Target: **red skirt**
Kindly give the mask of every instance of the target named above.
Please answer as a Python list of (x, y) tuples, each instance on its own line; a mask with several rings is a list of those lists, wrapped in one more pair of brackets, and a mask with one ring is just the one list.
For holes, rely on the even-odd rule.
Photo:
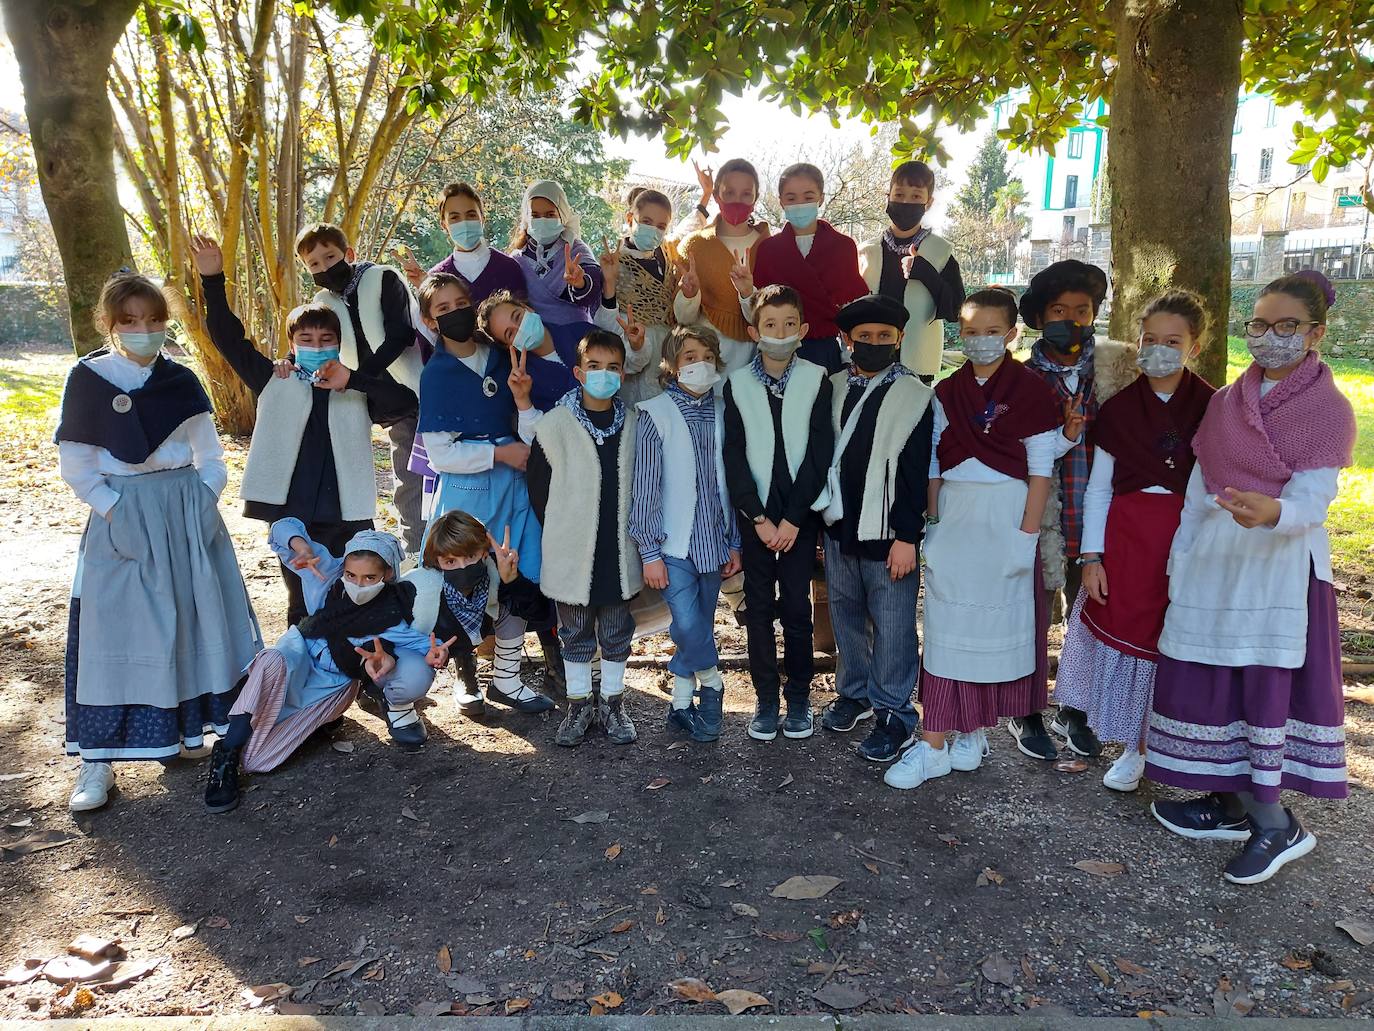
[(1107, 578), (1108, 597), (1105, 605), (1086, 598), (1080, 619), (1094, 636), (1110, 647), (1136, 658), (1159, 661), (1158, 643), (1168, 602), (1168, 554), (1179, 523), (1184, 499), (1182, 495), (1149, 493), (1138, 491), (1113, 497), (1106, 524), (1103, 563)]

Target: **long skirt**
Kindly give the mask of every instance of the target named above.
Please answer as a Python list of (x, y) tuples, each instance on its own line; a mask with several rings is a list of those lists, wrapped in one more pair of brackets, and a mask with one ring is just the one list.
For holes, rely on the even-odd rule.
[(1065, 640), (1055, 681), (1055, 702), (1086, 712), (1090, 724), (1102, 739), (1136, 749), (1144, 735), (1156, 674), (1156, 663), (1115, 649), (1096, 637), (1082, 619), (1086, 591), (1080, 590), (1066, 629)]
[(1347, 797), (1344, 720), (1337, 610), (1333, 585), (1310, 574), (1307, 595), (1306, 655), (1302, 666), (1293, 669), (1253, 665), (1238, 668), (1214, 666), (1161, 656), (1149, 724), (1146, 776), (1158, 782), (1196, 791), (1249, 792), (1260, 802), (1277, 803), (1284, 788), (1323, 798)]
[(159, 759), (176, 755), (181, 745), (198, 748), (207, 729), (223, 733), (240, 676), (262, 646), (261, 635), (239, 571), (233, 546), (217, 508), (217, 499), (192, 467), (109, 479), (120, 497), (107, 519), (93, 513), (82, 536), (70, 613), (66, 658), (66, 752), (93, 761)]

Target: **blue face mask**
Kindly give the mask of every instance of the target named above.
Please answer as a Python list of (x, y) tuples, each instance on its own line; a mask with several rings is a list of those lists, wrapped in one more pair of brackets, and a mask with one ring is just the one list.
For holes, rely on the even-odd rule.
[(621, 376), (618, 372), (598, 369), (585, 372), (584, 388), (589, 395), (600, 400), (605, 400), (614, 396), (619, 390), (621, 386)]
[(166, 331), (157, 331), (146, 333), (121, 331), (117, 331), (120, 345), (122, 349), (131, 354), (141, 358), (149, 358), (159, 353), (165, 343)]
[(527, 351), (535, 349), (542, 344), (544, 336), (544, 325), (540, 316), (532, 310), (527, 310), (517, 328), (516, 333), (511, 345), (516, 351)]
[(477, 247), (484, 235), (484, 224), (481, 219), (450, 223), (448, 227), (448, 233), (454, 245), (463, 250), (471, 250)]
[(631, 235), (631, 239), (637, 249), (643, 251), (653, 251), (663, 243), (664, 231), (656, 227), (642, 223), (635, 223)]
[(559, 218), (531, 218), (529, 225), (529, 234), (539, 243), (546, 246), (554, 241), (562, 232), (565, 226)]
[(311, 373), (316, 373), (329, 361), (338, 359), (340, 352), (339, 348), (297, 348), (295, 361), (300, 368)]
[(795, 229), (799, 230), (809, 228), (818, 220), (819, 203), (803, 203), (784, 207), (783, 212), (786, 219)]

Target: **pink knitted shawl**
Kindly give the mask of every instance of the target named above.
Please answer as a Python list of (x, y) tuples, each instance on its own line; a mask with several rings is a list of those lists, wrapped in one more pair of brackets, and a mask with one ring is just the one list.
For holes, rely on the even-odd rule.
[(1227, 487), (1277, 496), (1294, 472), (1351, 465), (1356, 428), (1352, 406), (1337, 387), (1330, 369), (1313, 350), (1296, 369), (1261, 398), (1260, 385), (1264, 370), (1254, 363), (1233, 383), (1218, 390), (1209, 405), (1192, 443), (1208, 490), (1214, 494)]

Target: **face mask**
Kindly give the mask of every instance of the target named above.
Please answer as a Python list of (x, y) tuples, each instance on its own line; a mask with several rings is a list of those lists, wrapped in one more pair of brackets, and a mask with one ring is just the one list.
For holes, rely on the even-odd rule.
[(897, 358), (897, 347), (892, 345), (855, 342), (852, 346), (852, 361), (862, 371), (873, 373), (879, 372), (894, 364)]
[(121, 348), (130, 354), (143, 358), (151, 357), (157, 354), (164, 346), (166, 334), (164, 330), (144, 333), (117, 331)]
[(447, 584), (462, 592), (467, 593), (475, 589), (483, 583), (488, 581), (488, 573), (484, 561), (479, 560), (463, 567), (443, 571), (444, 580)]
[(664, 231), (656, 227), (642, 223), (635, 223), (630, 236), (632, 241), (637, 249), (643, 251), (651, 251), (656, 249), (663, 243)]
[(619, 390), (621, 385), (621, 373), (609, 370), (598, 369), (585, 372), (584, 388), (591, 397), (601, 400), (612, 398)]
[(520, 351), (527, 351), (537, 348), (542, 344), (544, 335), (544, 326), (541, 317), (532, 310), (527, 310), (517, 328), (516, 334), (511, 345), (513, 349)]
[(759, 351), (766, 357), (778, 361), (789, 359), (799, 347), (800, 339), (795, 335), (783, 338), (779, 338), (760, 335), (758, 342)]
[(353, 273), (353, 266), (341, 257), (337, 262), (325, 269), (312, 275), (313, 280), (317, 286), (335, 293), (342, 293), (350, 283)]
[(301, 369), (311, 373), (316, 373), (329, 361), (338, 359), (340, 352), (339, 348), (297, 348), (295, 357), (296, 363)]
[(892, 201), (887, 204), (886, 212), (891, 223), (899, 229), (908, 230), (916, 228), (920, 223), (927, 209), (926, 205), (921, 203), (901, 202)]
[(1002, 357), (1006, 349), (1005, 335), (996, 334), (961, 338), (963, 349), (968, 360), (974, 364), (983, 366), (992, 364)]
[(344, 579), (342, 583), (346, 594), (355, 605), (363, 605), (374, 599), (386, 585), (383, 580), (371, 585), (363, 585)]
[(752, 214), (754, 205), (750, 203), (740, 202), (726, 202), (719, 205), (722, 218), (730, 225), (740, 225), (747, 221)]
[(479, 219), (450, 223), (448, 227), (448, 233), (454, 245), (463, 250), (471, 250), (477, 247), (483, 238), (484, 232), (484, 222)]
[(476, 314), (475, 309), (470, 307), (453, 309), (435, 318), (440, 332), (445, 338), (458, 342), (462, 342), (471, 339), (474, 331)]
[(1266, 369), (1277, 369), (1293, 364), (1301, 358), (1307, 349), (1305, 334), (1295, 333), (1288, 337), (1278, 336), (1272, 328), (1259, 338), (1247, 338), (1247, 346), (1256, 363)]
[(563, 222), (557, 218), (531, 218), (529, 226), (529, 234), (540, 244), (546, 246), (554, 241), (562, 232), (564, 228)]
[(1076, 359), (1093, 341), (1093, 326), (1081, 326), (1069, 319), (1045, 323), (1042, 333), (1042, 338), (1048, 346), (1058, 354)]
[(799, 230), (809, 228), (818, 220), (819, 203), (804, 203), (787, 206), (783, 210), (784, 216), (794, 229)]
[(713, 361), (704, 361), (691, 364), (681, 369), (678, 374), (678, 380), (679, 384), (693, 391), (703, 392), (709, 389), (719, 381), (720, 377), (719, 371)]
[(1141, 345), (1137, 359), (1138, 366), (1146, 376), (1157, 378), (1171, 375), (1181, 370), (1184, 365), (1183, 355), (1179, 350), (1164, 344)]

